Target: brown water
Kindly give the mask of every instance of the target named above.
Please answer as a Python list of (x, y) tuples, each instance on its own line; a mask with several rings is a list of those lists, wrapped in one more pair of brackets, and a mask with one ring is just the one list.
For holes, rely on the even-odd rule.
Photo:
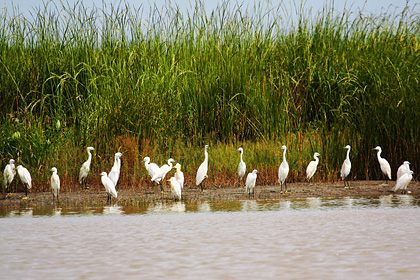
[(126, 208), (117, 205), (92, 209), (26, 209), (5, 212), (0, 220), (0, 279), (205, 279), (420, 279), (420, 198), (409, 196), (386, 196), (374, 198), (314, 198), (259, 201), (214, 201), (190, 204), (182, 202), (157, 204)]

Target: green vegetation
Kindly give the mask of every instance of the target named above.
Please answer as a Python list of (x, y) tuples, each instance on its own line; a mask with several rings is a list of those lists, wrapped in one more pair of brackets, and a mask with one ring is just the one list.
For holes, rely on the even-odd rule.
[(233, 150), (243, 144), (248, 168), (259, 167), (273, 178), (281, 160), (281, 153), (275, 148), (287, 144), (291, 180), (303, 180), (306, 166), (315, 151), (321, 152), (320, 179), (335, 180), (346, 152), (340, 148), (347, 144), (352, 146), (351, 158), (353, 162), (351, 177), (357, 179), (382, 178), (372, 147), (379, 145), (383, 148), (383, 156), (389, 160), (394, 171), (405, 160), (409, 160), (414, 170), (420, 166), (420, 84), (420, 31), (418, 6), (407, 7), (399, 14), (366, 15), (337, 14), (328, 8), (312, 16), (307, 15), (303, 7), (294, 20), (282, 17), (283, 6), (271, 9), (263, 5), (248, 9), (241, 6), (229, 7), (226, 2), (210, 14), (205, 13), (203, 3), (198, 0), (187, 15), (169, 4), (161, 9), (156, 7), (146, 12), (124, 5), (100, 8), (87, 8), (80, 2), (74, 7), (49, 2), (33, 13), (33, 19), (26, 19), (16, 10), (0, 10), (0, 157), (3, 167), (11, 157), (28, 167), (35, 176), (44, 181), (50, 167), (57, 166), (60, 175), (76, 179), (81, 163), (87, 159), (86, 146), (95, 146), (97, 150), (92, 165), (95, 172), (110, 169), (114, 152), (119, 151), (127, 154), (123, 177), (131, 183), (146, 176), (140, 159), (148, 154), (155, 163), (162, 164), (171, 156), (180, 161), (184, 170), (192, 176), (203, 159), (203, 144), (211, 144), (210, 163), (215, 178), (234, 176), (239, 158)]

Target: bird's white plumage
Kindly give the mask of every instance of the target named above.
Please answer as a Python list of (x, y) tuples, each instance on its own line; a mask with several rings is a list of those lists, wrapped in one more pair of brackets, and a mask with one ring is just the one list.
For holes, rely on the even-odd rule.
[(406, 190), (408, 185), (412, 179), (412, 177), (413, 171), (410, 170), (409, 172), (405, 173), (398, 178), (396, 184), (394, 188), (394, 191), (400, 190), (404, 191)]
[(351, 170), (351, 163), (349, 155), (350, 154), (351, 146), (349, 145), (347, 145), (344, 147), (343, 148), (347, 149), (347, 154), (345, 159), (342, 165), (341, 172), (340, 170), (340, 175), (343, 181), (348, 176)]
[(109, 177), (106, 172), (103, 172), (99, 175), (101, 175), (101, 181), (103, 185), (105, 188), (107, 194), (112, 196), (115, 198), (117, 198), (117, 192), (115, 186), (113, 182)]
[(244, 177), (246, 173), (246, 164), (243, 160), (243, 148), (241, 147), (235, 150), (240, 152), (240, 161), (238, 165), (238, 171), (239, 181), (241, 181)]
[(317, 158), (321, 155), (317, 152), (314, 153), (314, 158), (315, 160), (310, 162), (307, 167), (306, 172), (306, 176), (309, 181), (312, 178), (316, 171), (317, 167), (319, 163), (319, 158)]
[(182, 171), (181, 170), (181, 166), (178, 162), (175, 166), (176, 172), (175, 171), (175, 176), (174, 176), (178, 182), (181, 187), (181, 189), (183, 189), (184, 181), (184, 175)]
[[(159, 166), (155, 163), (150, 163), (150, 157), (146, 157), (142, 160), (145, 162), (145, 167), (148, 172), (149, 176), (152, 178), (158, 172), (159, 168)], [(160, 178), (156, 179), (159, 181), (160, 181)]]
[(284, 145), (278, 149), (284, 149), (283, 156), (283, 160), (280, 166), (278, 171), (278, 175), (279, 179), (278, 182), (282, 185), (284, 184), (287, 178), (289, 171), (289, 166), (286, 159), (286, 155), (287, 147)]
[(389, 163), (386, 159), (381, 157), (381, 154), (382, 150), (380, 146), (378, 146), (373, 149), (373, 150), (377, 150), (377, 155), (378, 161), (380, 165), (380, 168), (382, 172), (387, 178), (391, 180), (391, 168)]
[(53, 167), (50, 171), (54, 172), (53, 173), (51, 177), (51, 188), (54, 196), (57, 198), (60, 190), (60, 179), (58, 174), (56, 173), (58, 172), (56, 167)]
[(154, 176), (153, 176), (151, 180), (158, 183), (160, 181), (164, 182), (163, 181), (166, 175), (173, 167), (173, 162), (177, 162), (173, 159), (171, 157), (168, 161), (168, 163), (161, 166)]
[(254, 194), (254, 190), (256, 183), (257, 178), (257, 174), (260, 173), (260, 172), (255, 169), (252, 172), (247, 175), (246, 182), (246, 192), (250, 195), (251, 193)]
[(108, 176), (114, 184), (115, 187), (117, 185), (120, 174), (121, 164), (121, 157), (123, 157), (123, 155), (121, 152), (117, 152), (114, 157), (114, 164)]
[(82, 184), (86, 179), (90, 171), (90, 167), (92, 158), (91, 150), (92, 151), (96, 149), (92, 147), (87, 147), (88, 159), (83, 163), (79, 173), (79, 183)]
[(26, 185), (27, 189), (31, 189), (32, 187), (32, 181), (31, 176), (29, 172), (26, 168), (21, 165), (19, 165), (16, 169), (19, 176), (22, 182)]
[(3, 173), (4, 177), (4, 183), (6, 189), (12, 182), (16, 174), (15, 167), (15, 163), (14, 159), (10, 159), (9, 163), (6, 165)]
[(171, 177), (168, 181), (170, 182), (171, 190), (172, 194), (179, 200), (181, 200), (182, 196), (182, 188), (181, 186), (175, 177)]
[(410, 162), (408, 161), (404, 161), (404, 163), (398, 168), (397, 173), (397, 182), (399, 178), (404, 174), (410, 171), (410, 166), (409, 168)]
[(197, 186), (201, 184), (204, 179), (206, 178), (208, 170), (208, 154), (207, 150), (210, 146), (209, 145), (205, 145), (205, 148), (204, 153), (205, 157), (203, 162), (199, 167), (196, 176), (196, 184)]

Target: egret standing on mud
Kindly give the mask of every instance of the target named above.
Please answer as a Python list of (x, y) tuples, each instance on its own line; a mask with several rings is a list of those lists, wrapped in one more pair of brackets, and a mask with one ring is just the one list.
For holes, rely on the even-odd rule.
[(49, 171), (53, 172), (53, 173), (51, 177), (51, 187), (53, 195), (53, 204), (55, 199), (56, 197), (59, 204), (59, 199), (60, 183), (60, 179), (57, 173), (57, 169), (58, 168), (54, 167)]
[(258, 173), (262, 173), (254, 169), (252, 172), (247, 175), (246, 182), (246, 191), (248, 194), (250, 199), (251, 193), (252, 193), (253, 198), (255, 198), (255, 194), (254, 189), (256, 184), (257, 176)]
[(22, 182), (24, 183), (25, 187), (25, 197), (27, 197), (27, 190), (32, 188), (32, 181), (31, 176), (29, 172), (26, 168), (21, 165), (19, 165), (16, 169), (19, 176)]
[(114, 164), (108, 176), (114, 184), (114, 187), (116, 187), (119, 179), (121, 166), (121, 158), (125, 156), (120, 152), (117, 152), (114, 157)]
[(206, 178), (208, 178), (207, 174), (208, 170), (208, 154), (207, 150), (210, 146), (209, 145), (205, 145), (205, 150), (204, 152), (205, 158), (203, 162), (199, 167), (196, 176), (196, 186), (201, 186), (201, 190), (203, 193), (203, 188), (202, 181)]
[(398, 168), (397, 173), (397, 180), (396, 178), (397, 182), (399, 178), (404, 174), (410, 171), (411, 171), (409, 166), (410, 164), (410, 162), (406, 161), (404, 161), (402, 165)]
[(175, 162), (177, 161), (171, 158), (167, 161), (169, 162), (160, 167), (156, 174), (152, 177), (151, 181), (157, 182), (160, 186), (162, 192), (164, 191), (162, 186), (164, 179), (166, 175), (173, 167), (173, 162)]
[(391, 168), (389, 163), (386, 159), (381, 157), (382, 148), (379, 146), (376, 147), (371, 150), (377, 150), (377, 156), (379, 164), (380, 164), (380, 168), (382, 172), (385, 176), (386, 181), (385, 184), (388, 184), (388, 179), (391, 180)]
[(239, 184), (238, 188), (239, 186), (240, 188), (241, 182), (245, 176), (246, 172), (246, 164), (243, 160), (243, 148), (241, 147), (235, 150), (240, 152), (240, 161), (238, 167)]
[(401, 193), (406, 194), (407, 192), (407, 187), (410, 182), (412, 179), (413, 171), (409, 170), (411, 171), (405, 173), (398, 178), (396, 184), (394, 188), (394, 192), (395, 192), (400, 189), (401, 189)]
[(310, 162), (307, 167), (306, 171), (306, 175), (308, 182), (313, 177), (316, 171), (318, 163), (319, 163), (319, 159), (318, 157), (322, 155), (317, 152), (315, 152), (313, 157), (314, 157), (315, 160)]
[(277, 149), (282, 149), (284, 150), (283, 155), (283, 161), (280, 166), (279, 169), (278, 174), (279, 178), (278, 182), (280, 183), (281, 187), (281, 193), (283, 188), (283, 183), (285, 187), (285, 192), (287, 192), (287, 186), (286, 181), (289, 171), (289, 166), (286, 160), (286, 153), (287, 147), (284, 145), (281, 147)]
[[(158, 171), (159, 170), (159, 166), (155, 163), (150, 163), (150, 157), (145, 157), (142, 162), (145, 162), (145, 167), (148, 172), (149, 176), (152, 178)], [(160, 178), (159, 179), (160, 181)]]
[(16, 174), (15, 167), (15, 161), (14, 159), (10, 159), (9, 163), (5, 166), (4, 173), (3, 172), (4, 178), (4, 182), (5, 188), (9, 188), (8, 187), (12, 182)]
[(174, 176), (178, 182), (181, 188), (182, 189), (183, 189), (184, 181), (184, 175), (182, 171), (181, 170), (181, 166), (178, 162), (175, 166), (176, 172), (175, 171), (175, 176)]
[(171, 177), (168, 181), (170, 182), (171, 190), (173, 195), (179, 200), (181, 200), (182, 196), (182, 190), (181, 186), (175, 177)]
[(92, 151), (96, 149), (92, 147), (87, 147), (88, 158), (86, 162), (85, 161), (80, 169), (79, 176), (79, 184), (84, 184), (85, 189), (87, 189), (87, 177), (90, 171), (90, 167), (92, 158), (91, 150)]
[(113, 182), (109, 177), (106, 172), (101, 172), (103, 173), (99, 174), (101, 177), (101, 181), (105, 188), (105, 190), (107, 194), (107, 203), (112, 202), (112, 197), (117, 198), (117, 192), (115, 188), (115, 186)]
[(346, 158), (343, 163), (342, 166), (340, 174), (341, 177), (344, 182), (344, 187), (349, 187), (349, 183), (348, 181), (346, 185), (346, 179), (349, 174), (351, 170), (351, 163), (349, 155), (351, 148), (351, 146), (350, 145), (346, 145), (343, 149), (347, 149), (347, 153)]

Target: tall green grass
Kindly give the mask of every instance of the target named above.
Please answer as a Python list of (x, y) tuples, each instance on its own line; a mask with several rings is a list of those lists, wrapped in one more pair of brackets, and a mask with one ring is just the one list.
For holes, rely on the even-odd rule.
[[(274, 157), (275, 147), (288, 143), (293, 168), (291, 178), (301, 179), (308, 161), (315, 150), (323, 153), (322, 177), (327, 180), (335, 179), (344, 157), (342, 146), (351, 144), (352, 174), (354, 179), (380, 178), (380, 172), (372, 148), (379, 144), (394, 170), (406, 159), (413, 163), (413, 169), (420, 166), (420, 124), (418, 120), (420, 104), (419, 5), (407, 6), (402, 12), (371, 15), (337, 14), (331, 7), (312, 15), (301, 6), (296, 15), (287, 15), (285, 6), (269, 7), (265, 4), (258, 4), (251, 8), (223, 3), (210, 14), (206, 14), (203, 2), (197, 0), (186, 14), (176, 6), (153, 7), (149, 10), (133, 8), (124, 4), (89, 9), (80, 2), (72, 6), (50, 2), (32, 12), (33, 18), (26, 19), (16, 10), (1, 10), (0, 17), (0, 127), (0, 157), (5, 165), (10, 156), (38, 171), (41, 178), (46, 168), (57, 165), (70, 176), (76, 176), (79, 166), (85, 159), (85, 147), (92, 145), (97, 148), (99, 168), (107, 168), (116, 149), (136, 157), (151, 155), (161, 164), (174, 154), (183, 159), (188, 172), (193, 173), (202, 160), (204, 144), (209, 143), (216, 147), (220, 177), (224, 168), (235, 174), (237, 158), (226, 152), (243, 144), (250, 147), (248, 155), (273, 176), (281, 160), (280, 155)], [(131, 158), (125, 176), (133, 180), (145, 176), (138, 159)]]

